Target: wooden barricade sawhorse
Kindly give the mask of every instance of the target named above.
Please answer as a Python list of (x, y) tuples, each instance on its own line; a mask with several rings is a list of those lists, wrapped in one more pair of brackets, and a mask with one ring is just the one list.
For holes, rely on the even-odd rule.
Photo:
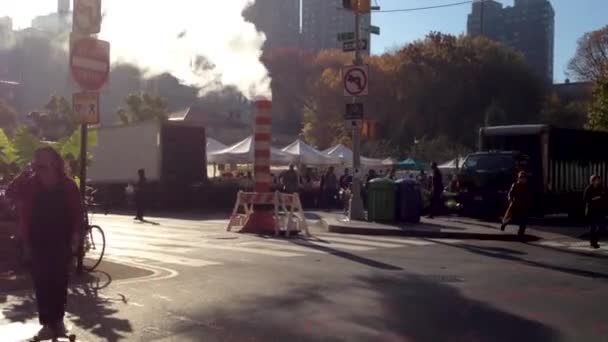
[(285, 214), (281, 223), (285, 230), (287, 236), (289, 236), (291, 231), (299, 232), (301, 231), (305, 232), (306, 236), (311, 236), (307, 224), (300, 198), (298, 193), (291, 194), (279, 193), (280, 206)]
[[(274, 222), (274, 231), (275, 235), (279, 235), (280, 231), (284, 230), (287, 237), (292, 232), (304, 231), (307, 236), (311, 236), (306, 221), (300, 199), (298, 194), (283, 194), (278, 192), (270, 193), (264, 193), (246, 192), (240, 191), (237, 195), (237, 199), (227, 227), (227, 231), (231, 231), (234, 226), (244, 227), (247, 223), (254, 211), (254, 205), (274, 205), (274, 210), (273, 214)], [(280, 215), (282, 210), (285, 215)], [(239, 212), (241, 208), (243, 212)]]

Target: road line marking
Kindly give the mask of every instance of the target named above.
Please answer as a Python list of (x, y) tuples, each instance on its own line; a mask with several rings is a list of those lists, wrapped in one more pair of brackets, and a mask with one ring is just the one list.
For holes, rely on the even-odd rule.
[(239, 245), (264, 248), (269, 248), (275, 250), (289, 250), (299, 252), (321, 254), (327, 254), (327, 252), (318, 250), (313, 247), (308, 247), (300, 245), (279, 245), (272, 242), (258, 241), (250, 241), (244, 242), (239, 244)]
[[(396, 237), (361, 236), (357, 236), (357, 240), (366, 241), (383, 242), (387, 242), (397, 244), (412, 245), (416, 245), (420, 242), (424, 242), (430, 244), (428, 241), (425, 241), (418, 238)], [(325, 239), (331, 239), (336, 236), (335, 234), (321, 233), (314, 233), (313, 235), (320, 238)], [(352, 236), (354, 235), (343, 234), (339, 236), (342, 238), (348, 236)]]
[(390, 248), (404, 247), (403, 244), (399, 244), (384, 242), (372, 241), (368, 240), (337, 237), (324, 237), (323, 240), (331, 242), (339, 242), (352, 244), (359, 245), (371, 246), (375, 247)]
[(196, 259), (162, 253), (147, 252), (143, 251), (115, 249), (109, 247), (107, 250), (109, 256), (116, 258), (119, 257), (128, 257), (138, 259), (146, 259), (160, 262), (164, 264), (172, 264), (195, 267), (200, 267), (218, 265), (222, 263), (200, 259)]

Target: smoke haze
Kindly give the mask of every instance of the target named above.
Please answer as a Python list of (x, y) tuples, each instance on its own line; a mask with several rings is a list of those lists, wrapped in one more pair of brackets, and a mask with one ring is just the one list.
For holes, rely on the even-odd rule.
[[(231, 85), (237, 88), (250, 99), (260, 95), (270, 97), (270, 81), (266, 67), (259, 61), (265, 36), (256, 30), (254, 25), (245, 21), (241, 12), (254, 0), (102, 0), (104, 17), (100, 39), (108, 40), (111, 44), (111, 54), (113, 62), (123, 62), (133, 64), (142, 69), (147, 78), (164, 73), (170, 73), (185, 84), (199, 88), (202, 95), (207, 92)], [(56, 0), (0, 0), (0, 17), (6, 15), (13, 17), (16, 28), (23, 28), (37, 15), (44, 15), (57, 10)]]

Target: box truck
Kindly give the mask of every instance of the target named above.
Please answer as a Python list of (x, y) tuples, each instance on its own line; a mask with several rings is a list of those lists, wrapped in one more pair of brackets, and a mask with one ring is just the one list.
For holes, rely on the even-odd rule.
[(98, 129), (97, 134), (98, 140), (96, 145), (91, 149), (92, 161), (88, 171), (88, 180), (102, 195), (103, 201), (112, 205), (120, 205), (125, 203), (125, 188), (130, 184), (136, 184), (138, 170), (143, 169), (147, 179), (151, 205), (162, 206), (185, 205), (180, 200), (186, 200), (191, 187), (206, 180), (207, 176), (205, 144), (206, 139), (204, 127), (183, 122), (151, 120), (146, 122)]

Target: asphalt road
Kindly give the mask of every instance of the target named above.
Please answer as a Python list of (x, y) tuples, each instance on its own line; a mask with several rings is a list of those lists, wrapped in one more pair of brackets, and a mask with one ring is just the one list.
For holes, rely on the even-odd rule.
[[(314, 238), (267, 238), (226, 232), (222, 220), (151, 219), (147, 224), (134, 223), (130, 217), (108, 216), (95, 219), (106, 231), (108, 242), (107, 261), (89, 284), (72, 285), (68, 320), (81, 341), (443, 341), (608, 341), (608, 259), (601, 256), (592, 257), (520, 242), (339, 235), (325, 232), (313, 226)], [(20, 341), (37, 330), (35, 307), (30, 291), (0, 292), (0, 335), (3, 341)]]

